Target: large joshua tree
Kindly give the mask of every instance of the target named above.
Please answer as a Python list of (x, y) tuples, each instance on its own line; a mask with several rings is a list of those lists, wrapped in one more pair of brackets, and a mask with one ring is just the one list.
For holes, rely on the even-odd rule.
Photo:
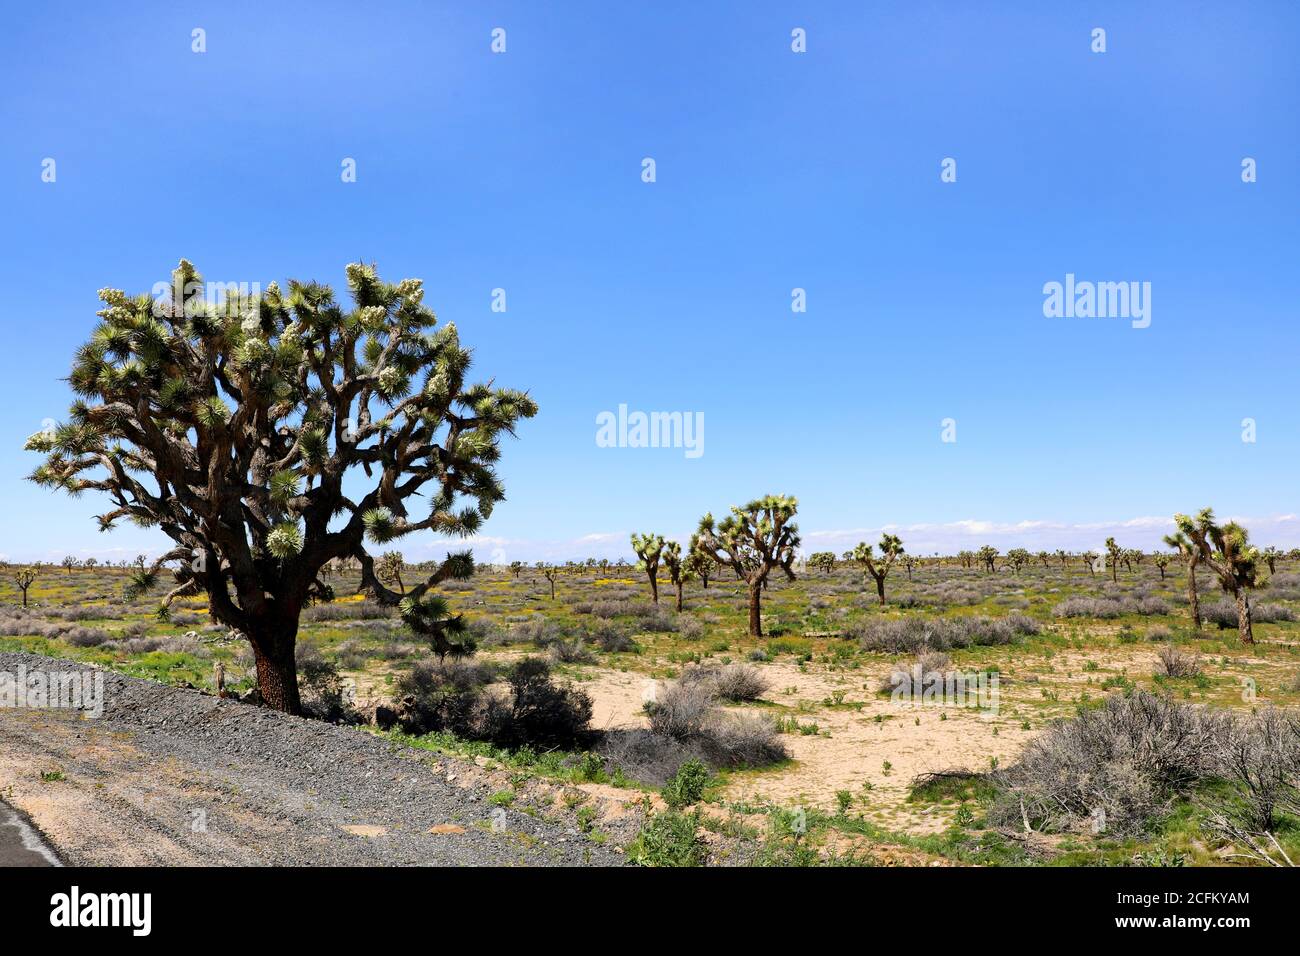
[(657, 572), (665, 544), (665, 540), (662, 536), (650, 533), (642, 534), (632, 533), (631, 538), (631, 545), (635, 553), (642, 563), (649, 581), (653, 603), (658, 604)]
[(792, 567), (801, 539), (793, 519), (797, 511), (797, 500), (792, 496), (771, 495), (752, 501), (742, 507), (733, 506), (729, 515), (716, 523), (711, 513), (702, 518), (695, 538), (697, 550), (707, 555), (714, 563), (731, 568), (748, 589), (748, 634), (753, 637), (762, 637), (761, 592), (771, 572), (779, 568), (792, 581), (796, 577)]
[(1205, 508), (1193, 518), (1182, 514), (1175, 515), (1174, 520), (1179, 532), (1186, 537), (1197, 551), (1201, 562), (1205, 564), (1215, 573), (1223, 590), (1232, 595), (1238, 614), (1241, 643), (1254, 644), (1252, 615), (1248, 591), (1255, 587), (1259, 558), (1258, 550), (1250, 545), (1247, 531), (1235, 522), (1219, 525), (1211, 509)]
[(880, 555), (876, 556), (871, 545), (861, 541), (853, 551), (854, 560), (861, 564), (866, 572), (875, 582), (879, 604), (883, 606), (886, 602), (885, 591), (885, 581), (894, 562), (905, 553), (900, 537), (883, 532), (879, 543)]
[(1183, 532), (1179, 531), (1174, 534), (1164, 536), (1163, 540), (1165, 544), (1179, 553), (1187, 566), (1187, 583), (1189, 606), (1195, 629), (1200, 630), (1202, 626), (1196, 573), (1196, 569), (1200, 561), (1200, 551)]
[(688, 552), (684, 564), (686, 574), (699, 578), (703, 590), (707, 590), (715, 563), (708, 554), (701, 550), (698, 535), (692, 535), (688, 544)]
[[(361, 569), (360, 588), (379, 603), (397, 605), (403, 598), (381, 583), (366, 541), (381, 545), (425, 530), (458, 537), (472, 534), (505, 494), (493, 468), (501, 439), (537, 410), (525, 392), (465, 382), (471, 359), (451, 323), (438, 328), (419, 279), (385, 284), (371, 266), (353, 263), (346, 268), (351, 305), (340, 305), (329, 286), (291, 281), (285, 291), (272, 282), (263, 294), (210, 302), (195, 267), (183, 260), (173, 275), (173, 295), (157, 300), (101, 289), (100, 325), (76, 354), (69, 382), (77, 396), (68, 423), (31, 437), (26, 447), (48, 456), (31, 479), (75, 495), (88, 490), (105, 492), (114, 506), (98, 519), (103, 531), (124, 520), (161, 530), (176, 545), (135, 577), (141, 591), (172, 561), (177, 585), (163, 600), (163, 611), (177, 595), (206, 591), (212, 617), (244, 634), (252, 646), (261, 698), (271, 708), (299, 711), (294, 652), (300, 612), (307, 602), (329, 596), (319, 572), (328, 561), (355, 557)], [(474, 573), (470, 553), (451, 553), (405, 595), (415, 603), (441, 582)], [(440, 626), (435, 603), (420, 616), (427, 637)]]

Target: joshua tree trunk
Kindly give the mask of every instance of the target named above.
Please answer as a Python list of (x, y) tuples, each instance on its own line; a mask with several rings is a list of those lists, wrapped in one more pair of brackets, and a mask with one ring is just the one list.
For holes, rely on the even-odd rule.
[(878, 603), (882, 606), (886, 605), (885, 590), (885, 577), (882, 575), (873, 575), (875, 581), (878, 598)]
[(248, 635), (253, 652), (256, 668), (257, 688), (265, 706), (287, 713), (298, 714), (301, 708), (296, 672), (295, 649), (297, 621), (296, 615), (290, 622), (279, 625), (269, 624)]
[(652, 599), (653, 603), (658, 604), (658, 598), (657, 581), (655, 575), (650, 575), (649, 578), (652, 594)]
[(1199, 600), (1196, 576), (1196, 563), (1190, 563), (1188, 569), (1188, 596), (1195, 629), (1199, 631), (1202, 627), (1202, 620), (1199, 605)]
[(1117, 584), (1117, 572), (1118, 562), (1113, 559), (1111, 561), (1112, 581)]
[(676, 585), (676, 611), (681, 612), (683, 608), (683, 586), (681, 581), (679, 580)]
[(1160, 577), (1161, 581), (1164, 581), (1166, 576), (1165, 567), (1162, 565), (1158, 565), (1160, 573)]
[(761, 614), (761, 600), (762, 582), (755, 582), (748, 585), (748, 632), (750, 637), (762, 637)]
[(1248, 596), (1243, 587), (1235, 592), (1234, 598), (1238, 614), (1240, 639), (1243, 644), (1254, 644), (1252, 624), (1252, 614)]

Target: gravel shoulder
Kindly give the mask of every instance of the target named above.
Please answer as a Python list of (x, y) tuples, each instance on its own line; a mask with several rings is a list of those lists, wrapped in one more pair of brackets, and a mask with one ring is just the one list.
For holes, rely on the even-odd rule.
[[(295, 718), (240, 703), (104, 671), (104, 712), (98, 719), (70, 710), (0, 708), (0, 798), (24, 814), (68, 865), (622, 865), (624, 857), (591, 841), (564, 812), (524, 812), (528, 803), (499, 808), (488, 801), (503, 779), (469, 762), (402, 747), (364, 731)], [(90, 670), (75, 663), (24, 653), (0, 653), (0, 672)]]

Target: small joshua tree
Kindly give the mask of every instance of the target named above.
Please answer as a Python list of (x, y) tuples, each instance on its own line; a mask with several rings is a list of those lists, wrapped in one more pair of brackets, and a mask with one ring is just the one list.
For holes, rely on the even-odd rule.
[(1032, 555), (1026, 549), (1020, 548), (1016, 548), (1008, 551), (1007, 556), (1008, 561), (1011, 565), (1014, 572), (1018, 575), (1023, 568), (1032, 562)]
[(988, 573), (994, 573), (996, 569), (995, 564), (999, 553), (998, 549), (991, 546), (982, 546), (975, 555)]
[(1280, 550), (1274, 546), (1268, 546), (1261, 551), (1260, 555), (1266, 563), (1269, 569), (1270, 576), (1276, 573), (1275, 568), (1276, 563), (1282, 556)]
[(710, 513), (702, 517), (696, 537), (698, 549), (718, 565), (730, 567), (748, 587), (748, 632), (751, 637), (762, 637), (761, 592), (771, 572), (779, 568), (791, 581), (796, 578), (792, 565), (801, 540), (793, 519), (797, 511), (797, 500), (791, 496), (769, 495), (739, 507), (733, 506), (729, 515), (717, 523)]
[(396, 584), (401, 594), (405, 595), (405, 587), (402, 577), (402, 572), (405, 566), (404, 557), (400, 551), (390, 551), (381, 555), (377, 567), (377, 572), (380, 580), (387, 584)]
[(1055, 555), (1060, 562), (1063, 570), (1068, 570), (1068, 559), (1069, 557), (1067, 552), (1058, 548), (1055, 553)]
[(1117, 583), (1117, 571), (1119, 563), (1123, 559), (1124, 549), (1117, 545), (1116, 540), (1112, 537), (1108, 537), (1105, 542), (1105, 546), (1107, 553), (1113, 581)]
[[(397, 605), (403, 598), (380, 582), (366, 542), (382, 545), (421, 531), (462, 537), (474, 533), (505, 494), (495, 471), (501, 436), (512, 435), (518, 421), (537, 414), (534, 401), (522, 392), (466, 381), (471, 355), (450, 323), (438, 328), (419, 279), (383, 283), (372, 266), (355, 263), (346, 268), (351, 305), (339, 304), (329, 286), (291, 281), (285, 291), (272, 282), (263, 294), (208, 302), (205, 284), (191, 264), (183, 259), (174, 274), (171, 299), (101, 289), (100, 325), (76, 354), (69, 381), (76, 397), (68, 423), (30, 437), (26, 447), (47, 457), (30, 477), (40, 485), (74, 494), (93, 489), (107, 494), (113, 507), (98, 520), (103, 531), (124, 520), (160, 530), (175, 544), (140, 574), (150, 579), (172, 562), (178, 586), (164, 599), (164, 609), (177, 595), (207, 592), (211, 616), (241, 633), (251, 644), (261, 699), (272, 708), (297, 713), (300, 705), (294, 653), (301, 611), (309, 601), (328, 594), (318, 572), (331, 559), (354, 557), (361, 567), (361, 589), (380, 604)], [(446, 580), (473, 575), (472, 556), (452, 553), (406, 595), (416, 599)]]
[(1045, 569), (1049, 569), (1050, 565), (1050, 559), (1051, 555), (1046, 551), (1040, 551), (1035, 555)]
[(1195, 629), (1200, 630), (1202, 626), (1202, 619), (1200, 611), (1196, 569), (1200, 561), (1200, 553), (1198, 548), (1181, 530), (1172, 535), (1163, 536), (1164, 543), (1179, 553), (1187, 566), (1187, 583), (1189, 607)]
[(513, 577), (517, 579), (525, 568), (524, 562), (519, 560), (510, 562), (509, 569)]
[(879, 543), (880, 553), (879, 557), (875, 556), (871, 545), (861, 541), (854, 549), (854, 560), (861, 564), (868, 575), (874, 580), (879, 604), (883, 606), (886, 602), (885, 589), (885, 581), (894, 562), (905, 553), (899, 536), (883, 533)]
[(650, 533), (642, 534), (632, 533), (631, 538), (631, 546), (643, 565), (649, 581), (653, 603), (658, 604), (657, 573), (665, 542), (662, 536)]
[(1249, 544), (1248, 532), (1234, 521), (1221, 526), (1217, 523), (1211, 509), (1205, 508), (1193, 518), (1182, 514), (1175, 515), (1175, 523), (1180, 533), (1186, 537), (1198, 551), (1200, 558), (1217, 576), (1224, 591), (1232, 595), (1238, 612), (1241, 643), (1254, 644), (1252, 620), (1248, 591), (1255, 587), (1259, 555), (1258, 550)]
[(1089, 571), (1091, 577), (1095, 577), (1097, 569), (1096, 565), (1100, 557), (1098, 553), (1092, 550), (1086, 550), (1080, 553), (1080, 557)]
[(64, 557), (61, 562), (61, 565), (65, 570), (69, 574), (81, 564), (80, 560), (73, 556), (69, 555)]
[(919, 566), (920, 558), (910, 554), (904, 553), (901, 558), (907, 573), (908, 579), (911, 582), (914, 569)]
[(807, 563), (808, 567), (816, 570), (820, 570), (829, 575), (833, 572), (837, 560), (834, 553), (829, 551), (816, 552), (808, 556)]
[(560, 569), (558, 566), (544, 562), (536, 562), (536, 568), (550, 584), (550, 598), (555, 601), (556, 593), (556, 581), (560, 574)]
[(685, 568), (688, 575), (698, 578), (701, 582), (702, 589), (707, 590), (715, 563), (704, 551), (700, 549), (698, 535), (692, 535), (688, 544), (688, 552), (685, 562)]
[(1171, 555), (1162, 552), (1158, 552), (1153, 555), (1153, 562), (1159, 570), (1161, 581), (1165, 580), (1166, 576), (1166, 569), (1172, 559)]
[(680, 545), (674, 541), (665, 542), (662, 552), (662, 560), (669, 573), (670, 579), (676, 590), (676, 603), (675, 608), (678, 612), (682, 612), (683, 590), (683, 563)]
[(28, 590), (37, 578), (37, 572), (34, 568), (21, 568), (16, 571), (13, 579), (16, 586), (21, 590), (22, 596), (22, 604), (24, 608), (28, 606)]

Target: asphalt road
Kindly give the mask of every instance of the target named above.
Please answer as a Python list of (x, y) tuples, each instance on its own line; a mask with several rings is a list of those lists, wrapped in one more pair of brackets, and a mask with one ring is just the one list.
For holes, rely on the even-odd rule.
[(0, 802), (0, 867), (46, 867), (59, 865), (57, 858), (32, 827), (8, 805)]

